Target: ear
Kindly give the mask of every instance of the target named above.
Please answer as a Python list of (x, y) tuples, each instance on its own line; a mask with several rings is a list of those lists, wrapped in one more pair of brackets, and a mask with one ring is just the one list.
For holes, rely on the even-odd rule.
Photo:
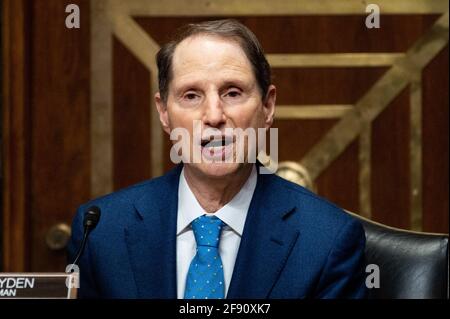
[(270, 85), (267, 92), (266, 97), (264, 101), (263, 107), (264, 113), (265, 128), (268, 129), (272, 126), (274, 117), (276, 100), (276, 88), (274, 85)]
[(167, 109), (167, 105), (162, 100), (159, 92), (158, 91), (155, 95), (155, 102), (159, 116), (160, 121), (164, 131), (168, 134), (170, 135), (170, 129), (168, 113)]

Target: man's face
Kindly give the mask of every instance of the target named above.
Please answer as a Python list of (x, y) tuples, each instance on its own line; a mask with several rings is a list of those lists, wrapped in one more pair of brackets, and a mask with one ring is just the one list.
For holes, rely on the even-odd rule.
[[(155, 97), (160, 119), (164, 129), (169, 134), (174, 128), (183, 128), (189, 131), (191, 155), (196, 148), (201, 151), (202, 163), (185, 163), (185, 168), (207, 177), (224, 177), (238, 173), (247, 164), (243, 163), (236, 163), (236, 140), (226, 134), (227, 129), (247, 129), (270, 128), (273, 119), (275, 100), (275, 87), (271, 86), (266, 97), (262, 99), (251, 65), (241, 47), (235, 42), (229, 39), (207, 35), (196, 35), (183, 40), (175, 50), (172, 62), (172, 79), (169, 85), (167, 104), (163, 103), (158, 92)], [(193, 137), (193, 121), (200, 123), (201, 131), (201, 140), (195, 141)], [(207, 144), (212, 138), (216, 139), (223, 139), (222, 145), (213, 143)], [(215, 132), (213, 136), (207, 136), (204, 132), (211, 131)], [(248, 147), (255, 147), (245, 142), (245, 155)]]

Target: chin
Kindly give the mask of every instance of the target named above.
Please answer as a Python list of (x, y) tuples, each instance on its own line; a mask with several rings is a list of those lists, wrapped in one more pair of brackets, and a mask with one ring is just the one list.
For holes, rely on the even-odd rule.
[(243, 168), (246, 164), (238, 163), (202, 163), (198, 164), (187, 164), (204, 176), (210, 178), (219, 178), (217, 179), (228, 177), (239, 173)]

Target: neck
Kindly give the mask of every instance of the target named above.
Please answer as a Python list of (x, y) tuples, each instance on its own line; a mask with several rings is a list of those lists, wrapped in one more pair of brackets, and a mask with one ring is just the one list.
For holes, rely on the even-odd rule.
[(239, 192), (251, 174), (253, 168), (253, 164), (246, 164), (234, 173), (224, 177), (212, 177), (206, 176), (192, 168), (186, 165), (184, 169), (184, 176), (188, 185), (202, 208), (208, 213), (214, 213), (231, 201), (234, 196)]

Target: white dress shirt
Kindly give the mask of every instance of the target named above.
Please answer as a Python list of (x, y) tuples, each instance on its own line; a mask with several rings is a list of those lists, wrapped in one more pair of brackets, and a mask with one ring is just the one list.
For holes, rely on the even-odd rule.
[(223, 221), (225, 225), (222, 229), (219, 246), (219, 253), (221, 257), (223, 268), (225, 284), (225, 296), (227, 295), (244, 227), (249, 207), (257, 182), (257, 175), (255, 166), (254, 165), (250, 176), (239, 192), (235, 195), (231, 201), (213, 214), (207, 214), (198, 202), (188, 185), (184, 176), (184, 167), (180, 175), (178, 194), (177, 237), (177, 295), (178, 299), (184, 298), (186, 279), (190, 264), (196, 253), (196, 240), (191, 226), (191, 222), (202, 215), (214, 215)]

